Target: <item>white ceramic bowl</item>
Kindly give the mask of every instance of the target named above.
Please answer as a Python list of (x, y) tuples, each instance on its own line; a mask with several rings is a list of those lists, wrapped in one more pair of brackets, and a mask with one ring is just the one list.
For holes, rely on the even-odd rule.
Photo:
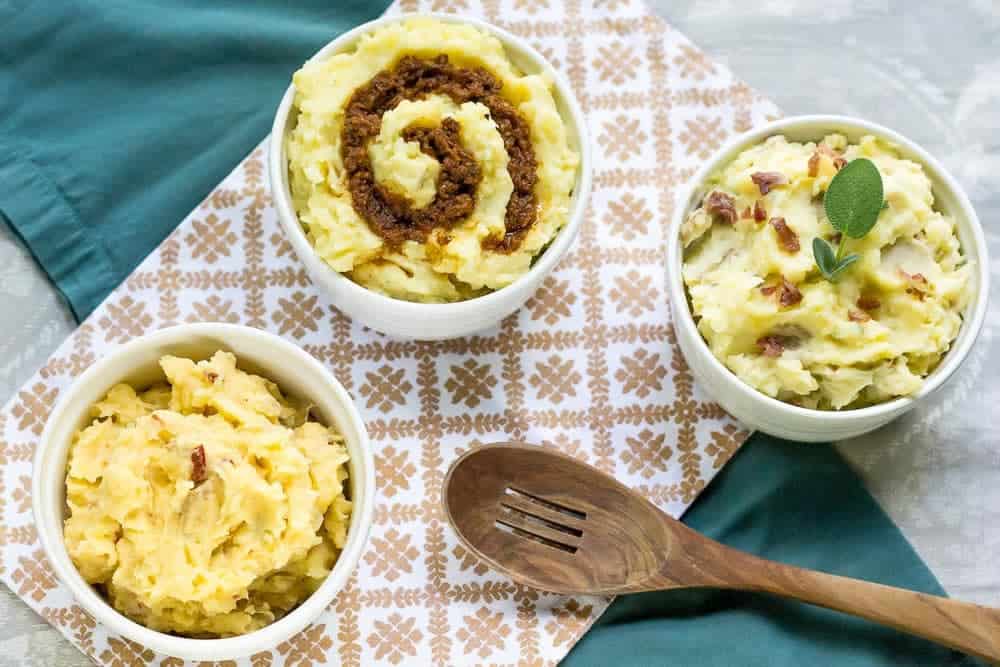
[[(294, 85), (289, 86), (278, 108), (272, 128), (268, 157), (268, 172), (274, 204), (282, 227), (313, 281), (328, 294), (335, 305), (346, 314), (373, 329), (396, 337), (428, 340), (452, 338), (470, 334), (492, 326), (522, 306), (569, 249), (582, 223), (591, 187), (591, 154), (584, 115), (566, 79), (535, 50), (520, 38), (484, 22), (453, 15), (424, 14), (446, 22), (469, 24), (495, 36), (502, 42), (511, 61), (526, 74), (546, 72), (554, 82), (554, 98), (567, 127), (570, 140), (580, 156), (580, 166), (571, 202), (570, 216), (566, 225), (527, 273), (508, 286), (494, 292), (466, 301), (444, 304), (423, 304), (394, 299), (366, 289), (334, 270), (315, 253), (303, 230), (292, 205), (289, 190), (284, 138), (294, 125), (293, 109)], [(313, 56), (312, 60), (327, 58), (334, 54), (350, 50), (360, 37), (381, 26), (417, 16), (412, 14), (381, 18), (363, 25), (335, 39)]]
[[(855, 118), (825, 115), (810, 115), (781, 119), (736, 137), (720, 148), (695, 174), (678, 201), (669, 229), (667, 261), (667, 282), (673, 320), (680, 348), (699, 383), (731, 414), (752, 428), (777, 436), (800, 441), (834, 441), (860, 435), (878, 428), (913, 408), (954, 374), (967, 356), (982, 327), (987, 308), (989, 284), (987, 246), (977, 215), (962, 188), (940, 163), (914, 142), (887, 128)], [(915, 395), (860, 409), (835, 412), (802, 408), (769, 397), (746, 384), (716, 359), (697, 329), (690, 310), (681, 274), (682, 254), (679, 231), (687, 214), (701, 202), (706, 179), (744, 149), (774, 135), (782, 134), (795, 141), (817, 141), (830, 132), (839, 132), (854, 142), (867, 133), (884, 138), (897, 145), (902, 155), (921, 164), (931, 180), (937, 208), (953, 217), (964, 253), (974, 267), (971, 284), (972, 295), (958, 336), (938, 367), (926, 378), (922, 387)]]
[[(191, 324), (168, 328), (127, 343), (99, 360), (65, 390), (49, 418), (34, 459), (33, 480), (33, 512), (43, 549), (60, 581), (68, 587), (82, 607), (107, 628), (160, 653), (188, 659), (206, 661), (232, 659), (268, 649), (296, 634), (318, 617), (345, 584), (357, 564), (367, 540), (373, 517), (375, 489), (374, 465), (365, 426), (347, 391), (319, 362), (298, 347), (274, 335), (251, 328), (225, 324)], [(80, 575), (66, 551), (62, 528), (66, 514), (65, 479), (68, 450), (74, 433), (91, 420), (89, 409), (116, 383), (127, 382), (142, 386), (164, 379), (157, 362), (165, 353), (203, 360), (220, 348), (235, 353), (240, 367), (273, 380), (287, 393), (310, 399), (323, 422), (337, 427), (345, 439), (349, 455), (350, 490), (354, 504), (345, 547), (328, 577), (314, 594), (282, 619), (247, 635), (217, 639), (190, 639), (154, 631), (132, 621), (112, 608)]]

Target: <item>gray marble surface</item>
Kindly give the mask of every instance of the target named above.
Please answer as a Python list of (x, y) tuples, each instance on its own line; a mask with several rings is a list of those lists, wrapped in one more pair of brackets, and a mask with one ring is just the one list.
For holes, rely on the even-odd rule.
[[(993, 261), (990, 267), (994, 294), (985, 329), (966, 367), (928, 405), (874, 434), (838, 445), (875, 495), (953, 596), (1000, 607), (1000, 437), (1000, 380), (996, 376), (1000, 366), (1000, 230), (994, 222), (1000, 209), (1000, 4), (995, 0), (970, 0), (960, 3), (914, 3), (901, 0), (714, 0), (710, 2), (651, 0), (651, 4), (673, 25), (789, 113), (842, 113), (863, 117), (894, 128), (917, 141), (945, 162), (967, 189), (985, 227)], [(0, 228), (0, 368), (0, 401), (5, 402), (75, 327), (67, 309), (30, 257), (4, 227)], [(0, 667), (11, 665), (55, 666), (88, 664), (84, 656), (0, 585)]]

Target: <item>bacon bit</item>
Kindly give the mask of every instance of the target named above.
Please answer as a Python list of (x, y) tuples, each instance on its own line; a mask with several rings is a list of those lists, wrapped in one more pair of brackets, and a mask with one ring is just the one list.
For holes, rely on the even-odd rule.
[(837, 156), (833, 162), (835, 168), (839, 171), (848, 164), (847, 160), (841, 156)]
[(704, 201), (704, 207), (706, 211), (721, 218), (730, 224), (734, 223), (737, 219), (737, 214), (735, 208), (735, 201), (733, 197), (727, 194), (717, 191), (713, 191), (708, 195)]
[(192, 451), (190, 456), (192, 464), (192, 468), (191, 479), (196, 485), (201, 483), (207, 478), (206, 469), (206, 458), (203, 444), (199, 445)]
[(761, 200), (757, 200), (754, 205), (753, 214), (754, 220), (758, 222), (764, 222), (767, 218), (767, 214), (766, 210), (763, 205)]
[(207, 378), (211, 383), (215, 383), (218, 379), (218, 377), (219, 377), (217, 373), (213, 371), (209, 371), (205, 373)]
[(752, 213), (750, 207), (748, 206), (742, 212), (740, 217), (743, 218), (748, 219), (752, 217)]
[(772, 335), (760, 337), (755, 343), (760, 350), (761, 354), (767, 357), (776, 358), (781, 356), (785, 348), (785, 340), (780, 336)]
[(864, 311), (860, 311), (850, 310), (848, 313), (848, 317), (850, 321), (859, 322), (866, 322), (872, 319), (870, 315)]
[(784, 217), (774, 217), (770, 219), (770, 223), (776, 232), (781, 246), (784, 250), (790, 253), (797, 253), (800, 249), (800, 245), (798, 236), (786, 223)]
[(839, 244), (842, 239), (842, 232), (836, 232), (830, 236), (829, 239), (832, 243)]
[(802, 295), (796, 286), (783, 277), (782, 282), (781, 291), (779, 297), (779, 303), (785, 307), (790, 307), (796, 305), (802, 301)]
[(875, 297), (862, 295), (864, 296), (859, 297), (856, 303), (857, 307), (864, 311), (869, 311), (878, 309), (880, 306), (880, 300)]
[(774, 187), (788, 183), (787, 177), (783, 174), (779, 172), (756, 172), (751, 175), (751, 179), (757, 186), (762, 196), (767, 194)]
[(778, 292), (778, 300), (781, 306), (788, 307), (798, 304), (803, 298), (801, 293), (796, 286), (783, 277), (781, 277), (781, 283), (764, 285), (760, 287), (760, 292), (765, 296), (770, 296)]
[(925, 276), (921, 273), (910, 274), (900, 268), (899, 273), (903, 278), (911, 283), (911, 286), (907, 287), (906, 293), (917, 298), (922, 301), (926, 296), (926, 289), (929, 284)]
[(819, 152), (815, 152), (809, 159), (808, 164), (808, 175), (811, 177), (816, 177), (818, 173), (821, 156)]

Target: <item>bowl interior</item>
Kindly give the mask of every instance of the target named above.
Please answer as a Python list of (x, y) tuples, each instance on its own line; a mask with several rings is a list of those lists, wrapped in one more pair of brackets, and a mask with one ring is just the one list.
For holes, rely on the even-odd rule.
[[(98, 362), (76, 381), (52, 414), (36, 464), (36, 520), (57, 574), (80, 596), (85, 608), (103, 607), (105, 613), (97, 616), (116, 631), (135, 637), (155, 650), (182, 657), (209, 659), (210, 655), (230, 656), (243, 652), (242, 646), (259, 635), (274, 636), (265, 642), (281, 641), (283, 630), (295, 626), (290, 635), (312, 620), (293, 617), (331, 585), (337, 590), (344, 582), (331, 582), (338, 570), (354, 568), (344, 554), (360, 552), (367, 535), (368, 508), (372, 503), (370, 459), (366, 435), (344, 389), (331, 381), (319, 363), (289, 343), (265, 333), (229, 325), (192, 325), (166, 329), (125, 345)], [(67, 554), (61, 528), (68, 511), (65, 498), (65, 470), (73, 434), (92, 420), (89, 408), (113, 386), (123, 381), (141, 388), (165, 379), (157, 361), (165, 354), (200, 360), (207, 358), (220, 349), (236, 355), (239, 369), (262, 375), (278, 384), (284, 393), (308, 399), (322, 422), (336, 427), (344, 437), (349, 454), (349, 493), (355, 503), (343, 552), (324, 584), (308, 599), (283, 618), (260, 630), (233, 638), (207, 640), (183, 638), (152, 631), (120, 615), (81, 577)], [(346, 580), (349, 570), (335, 578)]]
[[(573, 230), (582, 219), (582, 208), (586, 206), (590, 188), (590, 149), (584, 116), (566, 78), (552, 67), (538, 52), (514, 35), (484, 22), (445, 14), (409, 14), (379, 19), (342, 35), (317, 52), (310, 60), (322, 60), (337, 54), (352, 51), (363, 36), (384, 25), (418, 17), (430, 17), (441, 21), (473, 25), (499, 39), (512, 63), (524, 74), (546, 74), (554, 83), (552, 91), (556, 106), (566, 126), (569, 144), (581, 157), (570, 201), (570, 213), (566, 224), (535, 259), (528, 273), (518, 278), (515, 283), (525, 280), (537, 272), (552, 268), (540, 266), (543, 257), (550, 255), (556, 261), (572, 240)], [(291, 83), (279, 106), (272, 132), (272, 143), (276, 135), (282, 139), (270, 150), (277, 155), (277, 165), (272, 164), (271, 177), (272, 184), (280, 189), (278, 207), (294, 223), (288, 231), (300, 241), (295, 244), (300, 253), (307, 248), (313, 256), (312, 247), (292, 205), (288, 176), (286, 142), (288, 135), (296, 126), (298, 111), (294, 105), (295, 87)], [(395, 302), (399, 300), (369, 291), (331, 268), (317, 257), (309, 257), (309, 264), (332, 278), (350, 285), (343, 285), (349, 289), (355, 288), (373, 296)], [(462, 304), (484, 300), (501, 291), (497, 290), (463, 302), (439, 304), (417, 304), (422, 309), (448, 310), (462, 308)]]
[[(145, 388), (157, 382), (165, 382), (165, 377), (158, 363), (161, 356), (170, 355), (189, 358), (198, 361), (207, 359), (220, 350), (231, 352), (236, 355), (239, 369), (262, 376), (275, 382), (285, 394), (307, 399), (315, 404), (314, 410), (324, 424), (334, 425), (347, 441), (358, 441), (358, 435), (349, 417), (346, 407), (327, 392), (317, 391), (318, 385), (307, 377), (297, 365), (277, 362), (274, 358), (266, 359), (266, 352), (255, 345), (246, 345), (237, 340), (226, 340), (221, 337), (202, 335), (189, 340), (165, 342), (129, 356), (127, 366), (122, 368), (123, 374), (115, 376), (109, 374), (88, 384), (86, 397), (80, 394), (74, 402), (72, 411), (63, 415), (65, 426), (61, 431), (69, 433), (70, 438), (63, 438), (61, 468), (65, 468), (72, 434), (93, 421), (88, 408), (101, 399), (115, 384), (126, 383), (138, 388)], [(351, 497), (359, 497), (362, 490), (355, 487), (363, 478), (362, 470), (354, 470), (359, 463), (353, 455), (349, 462), (349, 485)], [(65, 488), (63, 484), (58, 499), (64, 518), (68, 509), (65, 502)]]
[[(684, 296), (682, 310), (693, 325), (694, 320), (681, 274), (683, 250), (678, 239), (680, 224), (690, 211), (699, 205), (707, 191), (705, 180), (744, 150), (773, 136), (782, 135), (793, 141), (803, 142), (818, 141), (830, 133), (841, 133), (853, 144), (867, 134), (890, 141), (903, 157), (920, 164), (931, 181), (936, 209), (955, 220), (957, 234), (964, 255), (973, 266), (969, 287), (970, 297), (963, 313), (963, 323), (958, 335), (937, 367), (927, 376), (921, 389), (913, 396), (897, 398), (874, 406), (837, 412), (812, 410), (783, 403), (758, 392), (741, 381), (726, 368), (733, 380), (769, 402), (776, 402), (796, 412), (820, 414), (828, 418), (849, 418), (878, 411), (890, 412), (901, 404), (910, 403), (934, 391), (956, 370), (979, 333), (985, 313), (988, 282), (984, 277), (986, 269), (985, 244), (977, 217), (960, 186), (935, 159), (911, 141), (887, 128), (850, 118), (830, 116), (786, 118), (737, 138), (707, 162), (696, 176), (672, 226), (670, 244), (675, 247), (674, 260), (667, 269), (675, 275)], [(703, 352), (720, 365), (699, 333), (697, 337)]]

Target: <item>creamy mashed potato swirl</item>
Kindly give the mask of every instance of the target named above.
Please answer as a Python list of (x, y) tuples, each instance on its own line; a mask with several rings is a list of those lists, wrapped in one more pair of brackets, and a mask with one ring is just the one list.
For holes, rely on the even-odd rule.
[[(948, 350), (959, 331), (969, 292), (970, 268), (963, 256), (952, 219), (936, 209), (930, 181), (920, 164), (901, 158), (894, 146), (868, 135), (850, 146), (842, 135), (828, 135), (820, 144), (791, 142), (779, 135), (744, 151), (707, 182), (705, 205), (691, 213), (680, 231), (684, 249), (683, 277), (698, 327), (715, 356), (742, 380), (768, 395), (811, 408), (834, 409), (859, 407), (914, 393)], [(882, 175), (886, 203), (873, 230), (860, 240), (851, 239), (847, 250), (861, 257), (833, 283), (822, 278), (812, 256), (812, 240), (819, 235), (836, 245), (837, 237), (825, 215), (822, 196), (839, 166), (862, 156), (873, 161)], [(762, 194), (753, 174), (780, 174), (784, 181)], [(771, 219), (781, 217), (792, 234), (783, 236)], [(714, 208), (708, 199), (717, 192)]]
[(343, 494), (348, 456), (339, 433), (308, 418), (308, 407), (284, 397), (272, 382), (238, 369), (234, 355), (218, 351), (210, 360), (198, 362), (166, 356), (160, 362), (168, 383), (139, 392), (127, 384), (116, 385), (93, 409), (94, 422), (79, 431), (70, 450), (66, 481), (69, 514), (63, 530), (70, 557), (86, 581), (101, 587), (116, 610), (154, 630), (198, 637), (237, 635), (253, 631), (285, 615), (318, 588), (332, 568), (345, 541), (352, 503)]
[[(524, 75), (510, 62), (500, 41), (475, 27), (424, 18), (414, 18), (380, 27), (361, 39), (354, 50), (304, 65), (295, 75), (297, 119), (286, 143), (293, 205), (317, 254), (333, 268), (368, 288), (395, 298), (421, 302), (447, 302), (461, 300), (504, 287), (528, 271), (532, 262), (568, 221), (570, 200), (579, 162), (552, 94), (552, 83), (545, 75)], [(413, 208), (427, 207), (434, 198), (441, 165), (421, 150), (419, 143), (402, 137), (407, 126), (437, 127), (444, 118), (454, 118), (461, 127), (461, 144), (483, 171), (472, 214), (455, 226), (430, 234), (424, 242), (410, 240), (389, 244), (359, 214), (353, 202), (341, 149), (346, 107), (356, 91), (382, 72), (391, 70), (405, 55), (428, 60), (445, 55), (455, 67), (485, 69), (503, 85), (500, 94), (527, 124), (537, 166), (535, 221), (517, 247), (509, 251), (492, 248), (488, 240), (504, 236), (506, 208), (513, 188), (507, 171), (509, 156), (497, 124), (483, 105), (472, 101), (458, 104), (446, 95), (434, 94), (403, 100), (382, 116), (380, 134), (367, 146), (376, 182), (405, 198)]]

